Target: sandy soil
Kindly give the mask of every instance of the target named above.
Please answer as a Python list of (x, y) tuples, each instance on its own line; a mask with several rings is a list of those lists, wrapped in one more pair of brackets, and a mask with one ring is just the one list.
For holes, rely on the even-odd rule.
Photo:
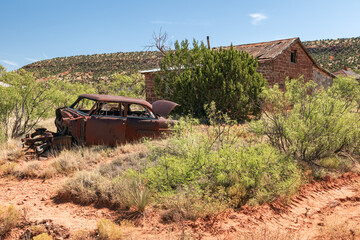
[[(360, 176), (356, 174), (345, 174), (341, 177), (336, 179), (327, 178), (320, 182), (314, 182), (303, 187), (299, 195), (290, 200), (287, 205), (280, 201), (256, 207), (243, 206), (239, 211), (227, 210), (212, 219), (192, 221), (180, 221), (173, 223), (163, 223), (159, 213), (153, 209), (147, 209), (145, 216), (136, 219), (136, 226), (124, 227), (124, 237), (128, 239), (236, 239), (329, 239), (339, 233), (343, 236), (351, 236), (343, 239), (360, 239)], [(124, 219), (135, 219), (129, 214), (103, 208), (97, 208), (93, 206), (82, 206), (66, 202), (59, 202), (55, 200), (56, 192), (66, 178), (55, 178), (43, 181), (37, 179), (23, 180), (0, 178), (0, 205), (13, 204), (24, 212), (27, 221), (40, 221), (46, 219), (51, 219), (53, 223), (64, 227), (71, 232), (79, 230), (95, 230), (97, 221), (100, 217), (112, 219), (114, 221), (119, 222)], [(21, 233), (21, 229), (16, 229), (7, 239), (18, 239)]]

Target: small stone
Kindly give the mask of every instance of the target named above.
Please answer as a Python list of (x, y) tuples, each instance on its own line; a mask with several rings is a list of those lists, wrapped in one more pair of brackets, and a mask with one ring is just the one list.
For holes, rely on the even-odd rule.
[(23, 205), (24, 203), (25, 202), (21, 201), (16, 204), (18, 205)]
[(42, 197), (41, 200), (42, 201), (46, 201), (48, 199), (46, 197)]
[(330, 207), (333, 208), (341, 204), (340, 203), (340, 202), (334, 200), (334, 202), (333, 200), (330, 204)]

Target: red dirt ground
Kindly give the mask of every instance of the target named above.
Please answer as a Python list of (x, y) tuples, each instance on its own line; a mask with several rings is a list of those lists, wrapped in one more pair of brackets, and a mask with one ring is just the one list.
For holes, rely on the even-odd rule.
[[(336, 236), (347, 237), (342, 239), (360, 239), (360, 174), (345, 174), (341, 177), (334, 179), (329, 177), (322, 181), (309, 184), (302, 188), (299, 195), (290, 200), (286, 206), (280, 201), (256, 207), (243, 206), (239, 211), (228, 209), (215, 218), (206, 220), (185, 221), (166, 224), (162, 222), (159, 212), (153, 209), (148, 209), (145, 215), (136, 221), (136, 226), (124, 226), (123, 230), (125, 239), (233, 239), (340, 239)], [(0, 205), (6, 205), (13, 204), (25, 213), (27, 221), (40, 221), (46, 219), (51, 219), (53, 223), (65, 227), (71, 232), (79, 230), (94, 230), (98, 219), (102, 217), (118, 221), (122, 220), (122, 213), (104, 208), (99, 209), (93, 206), (82, 206), (67, 202), (61, 203), (55, 201), (56, 191), (64, 182), (66, 178), (55, 178), (43, 181), (38, 179), (22, 180), (0, 178)], [(21, 234), (21, 229), (15, 229), (7, 239), (18, 239)]]

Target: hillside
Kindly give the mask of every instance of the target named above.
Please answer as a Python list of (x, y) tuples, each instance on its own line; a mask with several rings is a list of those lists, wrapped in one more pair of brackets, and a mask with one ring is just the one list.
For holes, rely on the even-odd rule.
[(99, 80), (108, 78), (111, 75), (115, 73), (126, 74), (136, 73), (140, 70), (152, 69), (158, 67), (161, 54), (159, 52), (151, 51), (144, 51), (142, 52), (122, 52), (106, 54), (83, 55), (67, 57), (60, 57), (47, 60), (44, 60), (32, 63), (23, 67), (23, 69), (34, 73), (37, 78), (45, 80), (49, 78), (59, 78), (71, 81), (83, 81), (96, 82)]
[[(124, 74), (129, 74), (148, 69), (157, 68), (162, 55), (155, 51), (144, 51), (142, 52), (122, 52), (106, 54), (83, 55), (67, 57), (60, 57), (47, 60), (38, 61), (23, 67), (26, 71), (34, 72), (37, 78), (45, 80), (51, 78), (58, 78), (70, 81), (75, 81), (98, 82), (99, 80), (106, 79), (111, 75), (115, 73)], [(360, 72), (360, 37), (354, 38), (345, 38), (333, 40), (329, 39), (303, 42), (306, 47), (315, 60), (323, 67), (331, 71), (336, 71), (346, 66), (356, 71)]]
[(358, 72), (360, 71), (360, 36), (355, 38), (344, 38), (333, 40), (331, 39), (319, 40), (303, 42), (307, 49), (314, 59), (316, 61), (323, 67), (333, 72), (343, 68), (346, 66), (349, 68)]

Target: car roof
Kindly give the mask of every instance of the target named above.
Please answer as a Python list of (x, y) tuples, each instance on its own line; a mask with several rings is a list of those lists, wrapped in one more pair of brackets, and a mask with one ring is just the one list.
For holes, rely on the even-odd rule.
[(129, 103), (133, 103), (148, 106), (146, 107), (152, 108), (152, 105), (148, 102), (145, 100), (131, 97), (117, 96), (112, 95), (94, 94), (83, 94), (78, 97), (80, 98), (85, 98), (97, 101), (106, 102), (110, 102)]

